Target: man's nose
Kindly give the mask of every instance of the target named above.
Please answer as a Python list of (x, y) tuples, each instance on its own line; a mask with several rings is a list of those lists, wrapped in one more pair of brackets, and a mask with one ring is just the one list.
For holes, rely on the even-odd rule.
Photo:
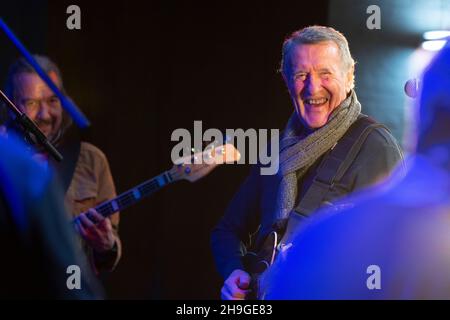
[(307, 78), (306, 81), (305, 88), (307, 92), (306, 93), (310, 96), (314, 96), (320, 89), (321, 85), (320, 78), (315, 76), (315, 75), (310, 74)]
[(41, 100), (39, 108), (38, 115), (37, 115), (39, 119), (50, 119), (51, 117), (50, 112), (50, 108), (46, 102)]

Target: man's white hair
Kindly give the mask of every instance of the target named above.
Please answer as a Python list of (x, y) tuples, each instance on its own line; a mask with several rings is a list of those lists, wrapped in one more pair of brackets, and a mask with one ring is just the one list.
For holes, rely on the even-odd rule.
[[(291, 62), (290, 57), (292, 49), (301, 44), (315, 44), (328, 41), (334, 42), (338, 47), (343, 65), (343, 71), (346, 72), (350, 71), (354, 66), (355, 62), (351, 55), (347, 40), (343, 34), (331, 27), (319, 26), (309, 26), (293, 33), (285, 40), (283, 44), (281, 65), (280, 70), (287, 80), (290, 78), (290, 74)], [(351, 84), (352, 89), (354, 86), (354, 79)]]

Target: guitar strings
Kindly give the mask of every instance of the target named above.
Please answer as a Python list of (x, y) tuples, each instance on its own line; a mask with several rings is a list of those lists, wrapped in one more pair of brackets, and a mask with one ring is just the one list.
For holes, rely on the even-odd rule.
[[(150, 181), (142, 185), (137, 187), (139, 191), (144, 197), (147, 196), (157, 189), (155, 188), (160, 186), (156, 178), (155, 178)], [(116, 200), (122, 209), (134, 203), (136, 199), (133, 193), (135, 188), (120, 196)], [(96, 210), (103, 215), (110, 214), (116, 211), (112, 206), (111, 202), (108, 202), (95, 208)]]

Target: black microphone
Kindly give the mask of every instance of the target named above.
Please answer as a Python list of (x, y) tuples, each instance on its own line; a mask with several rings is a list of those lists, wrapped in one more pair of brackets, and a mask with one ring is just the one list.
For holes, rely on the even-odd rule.
[(405, 83), (404, 90), (407, 96), (414, 99), (418, 97), (420, 90), (420, 88), (421, 84), (419, 79), (415, 78), (409, 80)]

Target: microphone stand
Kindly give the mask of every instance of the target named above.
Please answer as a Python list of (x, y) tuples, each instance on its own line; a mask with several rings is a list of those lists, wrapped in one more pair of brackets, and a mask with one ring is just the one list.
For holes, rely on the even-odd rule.
[(58, 162), (62, 161), (63, 157), (54, 146), (50, 143), (46, 137), (42, 132), (36, 125), (25, 113), (21, 112), (7, 96), (0, 89), (0, 97), (14, 114), (14, 120), (23, 131), (25, 138), (33, 145), (38, 144), (50, 155)]

